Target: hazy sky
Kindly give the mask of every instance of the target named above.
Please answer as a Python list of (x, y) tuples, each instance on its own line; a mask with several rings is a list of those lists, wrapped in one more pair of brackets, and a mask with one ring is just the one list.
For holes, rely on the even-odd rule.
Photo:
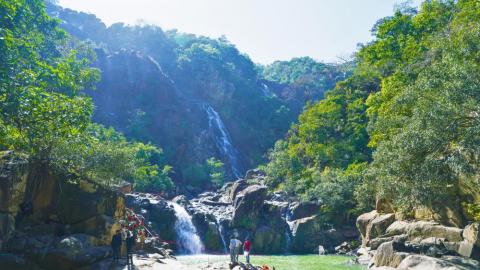
[[(108, 25), (117, 22), (134, 24), (142, 21), (160, 26), (165, 30), (174, 28), (184, 32), (213, 37), (224, 35), (241, 51), (248, 54), (254, 62), (269, 63), (275, 60), (284, 60), (300, 56), (309, 56), (325, 62), (336, 62), (341, 57), (348, 57), (356, 49), (358, 42), (365, 42), (371, 40), (370, 29), (378, 19), (393, 14), (394, 5), (406, 1), (402, 0), (59, 0), (60, 5), (77, 10), (95, 14)], [(418, 4), (422, 0), (414, 0), (413, 3)]]

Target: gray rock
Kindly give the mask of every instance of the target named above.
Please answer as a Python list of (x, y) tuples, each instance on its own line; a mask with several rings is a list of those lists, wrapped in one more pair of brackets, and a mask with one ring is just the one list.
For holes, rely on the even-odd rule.
[(422, 239), (431, 237), (442, 238), (452, 242), (459, 242), (463, 240), (462, 233), (462, 229), (440, 225), (439, 223), (427, 221), (417, 221), (413, 222), (399, 221), (395, 221), (388, 227), (386, 231), (386, 235), (391, 236), (395, 235), (406, 234), (409, 240), (413, 240), (417, 238)]
[(478, 223), (473, 223), (471, 224), (466, 226), (463, 231), (463, 238), (467, 241), (479, 247), (480, 247), (480, 233), (479, 235), (480, 228), (479, 230), (480, 224)]
[(476, 261), (463, 259), (459, 257), (455, 257), (433, 258), (428, 256), (422, 255), (409, 255), (401, 262), (397, 269), (400, 270), (463, 270), (477, 270), (480, 268), (480, 264)]
[(388, 242), (381, 244), (378, 248), (373, 259), (374, 264), (378, 267), (382, 266), (397, 267), (402, 261), (402, 260), (408, 256), (408, 253), (402, 252), (396, 252), (393, 245), (393, 242)]

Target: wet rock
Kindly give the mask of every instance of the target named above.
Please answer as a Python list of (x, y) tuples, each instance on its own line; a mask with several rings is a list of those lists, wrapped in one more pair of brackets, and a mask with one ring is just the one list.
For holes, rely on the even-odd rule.
[(350, 253), (352, 250), (352, 246), (347, 242), (343, 242), (343, 243), (335, 247), (335, 252), (336, 254), (340, 254), (344, 255)]
[(190, 203), (188, 199), (185, 195), (179, 195), (172, 199), (172, 202), (175, 203), (176, 203), (184, 207), (186, 207), (190, 205)]

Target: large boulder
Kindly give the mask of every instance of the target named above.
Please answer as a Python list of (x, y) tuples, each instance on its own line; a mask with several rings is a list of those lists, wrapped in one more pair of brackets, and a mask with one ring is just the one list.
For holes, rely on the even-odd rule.
[(386, 229), (395, 221), (395, 215), (391, 213), (389, 214), (379, 215), (371, 221), (370, 227), (369, 238), (373, 238), (384, 235), (386, 233)]
[(320, 245), (328, 249), (332, 249), (346, 240), (341, 233), (333, 228), (328, 230), (324, 228), (324, 223), (320, 216), (314, 216), (294, 221), (292, 228), (292, 243), (291, 250), (296, 253), (307, 254), (317, 252)]
[(356, 221), (356, 226), (358, 229), (361, 235), (362, 239), (362, 246), (366, 246), (370, 238), (369, 233), (370, 235), (371, 226), (371, 222), (379, 215), (376, 210), (374, 210), (368, 213), (365, 213), (359, 216)]
[(260, 217), (260, 213), (266, 197), (267, 192), (267, 188), (264, 186), (256, 185), (252, 185), (243, 190), (236, 195), (234, 202), (234, 211), (231, 223), (233, 227), (240, 227), (250, 229), (255, 229)]
[(255, 230), (253, 241), (253, 250), (261, 254), (280, 254), (286, 252), (287, 244), (287, 235), (285, 231), (280, 231), (268, 226), (261, 226)]
[(7, 151), (3, 152), (0, 152), (0, 212), (8, 213), (15, 216), (19, 210), (20, 206), (24, 199), (25, 191), (30, 167), (26, 158), (11, 151)]
[(409, 253), (401, 252), (397, 252), (394, 248), (393, 242), (388, 242), (381, 244), (378, 248), (373, 259), (374, 264), (378, 267), (382, 266), (395, 267), (399, 266), (403, 259), (407, 257)]
[(405, 234), (408, 236), (408, 240), (414, 241), (423, 239), (431, 237), (442, 238), (448, 241), (453, 242), (459, 242), (463, 240), (462, 233), (463, 230), (455, 227), (449, 227), (438, 224), (440, 223), (429, 221), (416, 221), (412, 222), (402, 221), (395, 221), (387, 228), (386, 233), (389, 236)]
[(480, 247), (480, 224), (478, 223), (473, 223), (466, 226), (463, 231), (463, 238), (467, 241), (472, 243), (479, 247)]
[(289, 208), (290, 214), (289, 219), (291, 220), (295, 220), (303, 218), (312, 216), (318, 214), (320, 205), (319, 206), (318, 202), (308, 201), (310, 202), (296, 202), (291, 204)]
[(435, 258), (423, 255), (409, 255), (401, 262), (397, 269), (400, 270), (457, 270), (476, 270), (480, 269), (480, 264), (476, 261), (461, 258), (457, 257), (449, 257)]
[(420, 207), (416, 208), (413, 214), (416, 220), (430, 221), (434, 221), (447, 226), (460, 227), (464, 227), (464, 222), (463, 218), (462, 211), (458, 202), (446, 200), (445, 202), (438, 203), (431, 207)]
[(230, 202), (234, 202), (236, 197), (238, 193), (249, 187), (249, 185), (247, 181), (242, 179), (240, 180), (238, 180), (233, 183), (230, 189), (230, 195), (229, 193)]
[(125, 201), (126, 207), (133, 209), (136, 213), (140, 213), (144, 217), (147, 224), (156, 232), (157, 232), (162, 239), (170, 241), (174, 241), (175, 237), (175, 231), (174, 227), (176, 219), (175, 212), (172, 206), (162, 197), (146, 193), (131, 193), (125, 195)]

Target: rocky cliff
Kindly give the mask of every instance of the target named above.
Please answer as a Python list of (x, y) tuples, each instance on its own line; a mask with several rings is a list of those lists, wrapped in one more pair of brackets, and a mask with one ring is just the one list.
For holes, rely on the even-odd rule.
[(109, 246), (111, 237), (120, 226), (116, 221), (124, 212), (124, 197), (119, 193), (101, 187), (87, 180), (58, 175), (45, 167), (31, 163), (24, 157), (13, 152), (1, 152), (0, 157), (0, 229), (1, 247), (0, 265), (6, 269), (74, 269), (91, 265), (110, 256), (110, 250)]
[[(415, 219), (408, 219), (393, 210), (386, 201), (379, 201), (377, 205), (377, 210), (358, 216), (357, 225), (362, 237), (362, 247), (358, 250), (360, 262), (369, 265), (369, 269), (463, 269), (480, 269), (480, 246), (479, 223), (471, 222), (463, 226), (458, 217), (462, 215), (457, 212), (451, 211), (445, 211), (445, 204), (438, 207), (415, 211)], [(418, 213), (430, 213), (422, 216)]]

